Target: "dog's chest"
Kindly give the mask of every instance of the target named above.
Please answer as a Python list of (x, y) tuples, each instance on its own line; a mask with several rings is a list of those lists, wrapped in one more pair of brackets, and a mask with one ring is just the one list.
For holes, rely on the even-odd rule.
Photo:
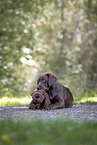
[(58, 93), (58, 91), (56, 87), (56, 85), (52, 85), (54, 86), (51, 88), (50, 87), (49, 94), (49, 99), (53, 99)]

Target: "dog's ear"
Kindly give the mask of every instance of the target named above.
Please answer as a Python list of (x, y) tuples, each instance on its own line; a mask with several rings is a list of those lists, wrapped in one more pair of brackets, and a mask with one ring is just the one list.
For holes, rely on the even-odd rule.
[(56, 76), (54, 74), (50, 73), (48, 74), (49, 80), (49, 86), (52, 86), (57, 80)]

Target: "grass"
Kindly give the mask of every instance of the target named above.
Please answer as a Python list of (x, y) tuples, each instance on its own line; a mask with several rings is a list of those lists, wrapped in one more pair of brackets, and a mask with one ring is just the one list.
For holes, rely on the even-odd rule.
[[(16, 121), (12, 119), (11, 120), (7, 119), (3, 119), (5, 120), (0, 120), (0, 145), (18, 145), (16, 144), (23, 145), (68, 145), (96, 145), (97, 143), (97, 121), (85, 121), (78, 123), (71, 120), (66, 121), (62, 120), (53, 120), (55, 119), (49, 120), (44, 120), (26, 121), (27, 120)], [(28, 105), (31, 100), (31, 97), (29, 96), (24, 96), (16, 97), (10, 96), (12, 97), (4, 96), (2, 97), (0, 97), (0, 106), (17, 106)], [(74, 104), (79, 104), (83, 103), (86, 104), (90, 104), (97, 103), (97, 94), (93, 95), (95, 96), (90, 96), (86, 95), (79, 98), (80, 97), (74, 97)]]
[[(12, 96), (6, 96), (0, 97), (0, 106), (21, 106), (28, 105), (29, 104), (31, 100), (31, 96), (28, 95), (24, 96), (19, 96), (15, 97), (11, 95)], [(90, 95), (86, 94), (85, 95), (78, 97), (79, 96), (74, 96), (74, 104), (97, 104), (97, 94)]]
[(77, 99), (73, 102), (76, 104), (97, 104), (97, 97), (92, 97), (86, 98), (88, 97), (83, 97), (83, 98), (79, 100)]
[(80, 124), (76, 122), (70, 121), (55, 120), (51, 121), (52, 120), (45, 121), (41, 120), (25, 122), (24, 121), (18, 122), (16, 122), (12, 120), (2, 120), (4, 121), (0, 121), (0, 144), (3, 145), (18, 145), (16, 144), (23, 145), (63, 145), (95, 145), (97, 144), (96, 139), (97, 141), (97, 122), (92, 121), (86, 122), (81, 122)]
[(30, 103), (31, 99), (31, 97), (27, 96), (22, 97), (24, 96), (19, 97), (15, 97), (11, 96), (12, 97), (5, 96), (3, 97), (1, 97), (0, 100), (0, 106), (21, 106), (28, 105)]
[(97, 94), (96, 93), (94, 94), (88, 94), (86, 93), (85, 95), (78, 97), (76, 96), (74, 100), (74, 104), (97, 104)]

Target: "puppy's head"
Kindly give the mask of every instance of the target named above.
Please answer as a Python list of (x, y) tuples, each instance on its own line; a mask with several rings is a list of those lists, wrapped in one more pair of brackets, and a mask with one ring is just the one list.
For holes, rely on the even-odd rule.
[(45, 73), (43, 73), (40, 75), (38, 80), (37, 83), (38, 84), (37, 87), (38, 90), (42, 89), (46, 91), (48, 91), (51, 86), (53, 86), (53, 85), (57, 80), (56, 76), (54, 74), (47, 72)]

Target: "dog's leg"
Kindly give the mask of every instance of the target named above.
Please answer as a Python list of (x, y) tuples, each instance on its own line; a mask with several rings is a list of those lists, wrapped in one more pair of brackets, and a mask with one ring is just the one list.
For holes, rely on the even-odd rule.
[(55, 96), (54, 103), (52, 103), (53, 101), (52, 99), (51, 103), (53, 104), (50, 104), (47, 108), (48, 110), (52, 109), (53, 110), (54, 109), (65, 108), (65, 103), (63, 99), (58, 96), (56, 98)]
[(51, 103), (48, 97), (49, 96), (46, 96), (45, 101), (45, 108), (47, 109), (50, 104), (51, 106)]

